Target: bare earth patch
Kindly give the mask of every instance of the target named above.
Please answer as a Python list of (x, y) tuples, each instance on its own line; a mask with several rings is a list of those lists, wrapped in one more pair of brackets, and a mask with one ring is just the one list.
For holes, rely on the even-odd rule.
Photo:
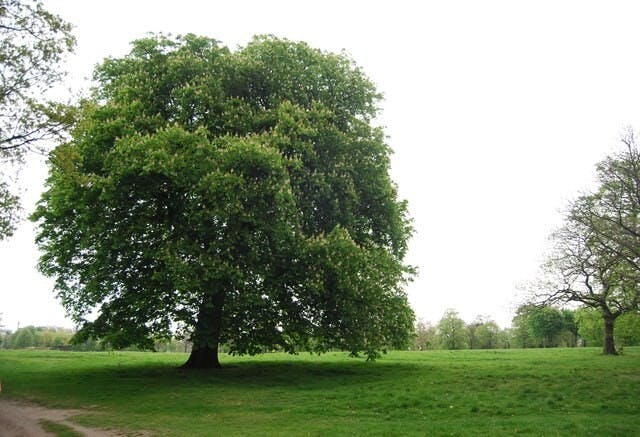
[(70, 417), (83, 413), (79, 410), (51, 409), (34, 404), (0, 398), (0, 435), (4, 437), (50, 437), (56, 435), (45, 431), (40, 424), (41, 420), (60, 423), (72, 428), (79, 433), (87, 437), (113, 437), (122, 436), (127, 434), (104, 430), (94, 429), (84, 427), (69, 421)]

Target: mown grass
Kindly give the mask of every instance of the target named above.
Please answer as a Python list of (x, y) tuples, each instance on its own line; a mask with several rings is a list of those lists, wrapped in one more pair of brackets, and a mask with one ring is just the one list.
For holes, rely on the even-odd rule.
[(601, 356), (598, 349), (392, 352), (373, 364), (335, 352), (321, 356), (270, 354), (254, 357), (222, 357), (224, 369), (220, 371), (185, 371), (176, 368), (187, 358), (181, 354), (125, 353), (84, 353), (33, 351), (0, 351), (0, 377), (4, 385), (3, 396), (29, 400), (56, 407), (83, 408), (88, 412), (72, 419), (83, 425), (130, 430), (146, 430), (160, 436), (328, 435), (546, 435), (638, 435), (640, 427), (640, 348), (626, 348), (624, 356), (612, 357)]

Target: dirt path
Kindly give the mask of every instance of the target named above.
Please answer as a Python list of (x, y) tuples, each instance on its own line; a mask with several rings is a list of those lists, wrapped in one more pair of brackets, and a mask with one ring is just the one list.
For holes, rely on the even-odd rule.
[(10, 400), (0, 397), (0, 436), (5, 437), (48, 437), (55, 436), (55, 434), (45, 432), (40, 424), (40, 420), (45, 420), (63, 424), (72, 428), (86, 437), (113, 437), (125, 435), (126, 434), (116, 433), (111, 431), (92, 429), (81, 426), (71, 422), (67, 419), (74, 415), (80, 414), (83, 411), (75, 410), (49, 409), (38, 405)]

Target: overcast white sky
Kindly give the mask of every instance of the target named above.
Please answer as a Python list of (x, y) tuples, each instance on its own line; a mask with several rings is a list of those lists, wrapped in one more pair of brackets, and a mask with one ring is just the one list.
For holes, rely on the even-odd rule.
[[(206, 1), (112, 0), (108, 1), (46, 0), (44, 6), (74, 24), (79, 45), (69, 63), (69, 86), (76, 90), (85, 87), (94, 65), (107, 56), (121, 56), (129, 50), (129, 42), (150, 32), (193, 33), (212, 36), (231, 48), (246, 44), (254, 34), (271, 34), (305, 42), (328, 51), (346, 50), (385, 94), (381, 119), (395, 153), (391, 164), (401, 197), (408, 199), (416, 230), (408, 261), (419, 268), (420, 274), (407, 290), (417, 316), (436, 323), (447, 308), (455, 308), (468, 323), (478, 315), (489, 315), (504, 327), (510, 325), (518, 284), (533, 279), (547, 243), (547, 235), (560, 223), (562, 206), (579, 191), (592, 183), (595, 163), (612, 150), (626, 126), (640, 127), (640, 3), (629, 1), (367, 1)], [(52, 281), (41, 277), (35, 268), (38, 255), (33, 242), (34, 228), (26, 222), (13, 238), (0, 242), (0, 308), (3, 324), (10, 329), (30, 324), (72, 326), (52, 294)], [(25, 209), (30, 212), (42, 189), (45, 166), (35, 158), (23, 173)]]

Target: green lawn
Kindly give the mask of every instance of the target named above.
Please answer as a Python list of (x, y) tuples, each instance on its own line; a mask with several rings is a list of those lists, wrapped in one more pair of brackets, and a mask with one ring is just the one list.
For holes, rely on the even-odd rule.
[(546, 435), (640, 435), (640, 348), (626, 348), (624, 356), (604, 357), (597, 348), (532, 350), (392, 352), (373, 364), (335, 352), (321, 356), (272, 354), (249, 358), (221, 356), (225, 369), (218, 371), (182, 371), (176, 367), (186, 360), (186, 355), (150, 353), (84, 353), (37, 351), (0, 351), (0, 378), (4, 386), (3, 396), (34, 401), (56, 407), (86, 408), (88, 412), (73, 419), (86, 426), (109, 427), (126, 430), (147, 430), (162, 436), (327, 435)]

